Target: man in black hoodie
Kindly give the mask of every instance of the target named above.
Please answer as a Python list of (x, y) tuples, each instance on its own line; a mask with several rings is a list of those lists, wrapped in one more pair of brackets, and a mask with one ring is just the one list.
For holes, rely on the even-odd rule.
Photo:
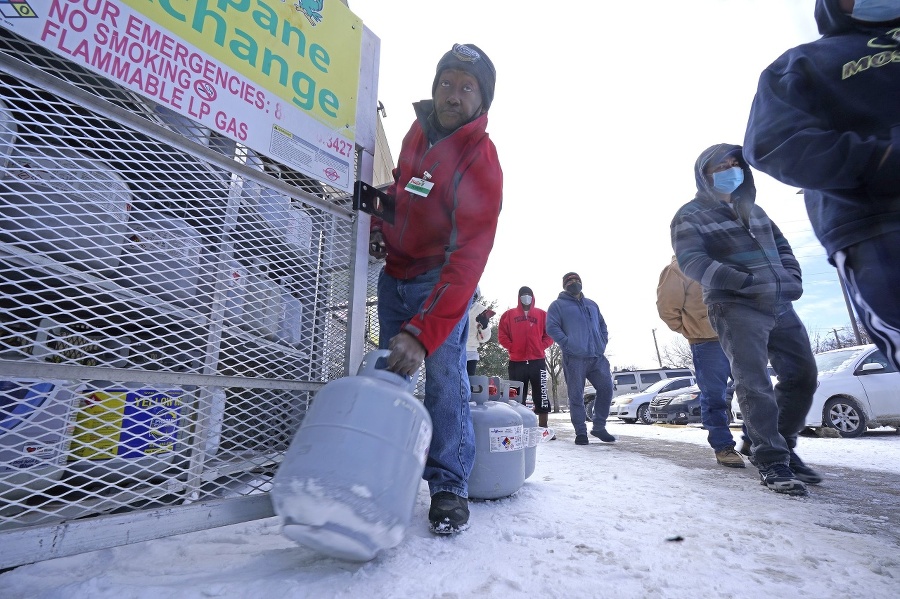
[(822, 39), (788, 50), (762, 73), (746, 130), (744, 154), (749, 164), (785, 183), (803, 188), (811, 223), (832, 264), (836, 265), (872, 338), (894, 365), (900, 369), (900, 234), (900, 36), (900, 0), (816, 0), (815, 16)]

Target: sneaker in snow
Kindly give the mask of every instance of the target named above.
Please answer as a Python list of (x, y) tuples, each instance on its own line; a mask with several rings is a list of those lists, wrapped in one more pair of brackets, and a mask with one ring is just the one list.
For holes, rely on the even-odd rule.
[(576, 445), (587, 445), (590, 443), (586, 434), (583, 435), (576, 435), (575, 440), (576, 441), (574, 441)]
[(744, 462), (740, 454), (735, 450), (733, 446), (730, 446), (718, 451), (714, 453), (718, 464), (728, 467), (737, 468), (745, 468)]
[(605, 428), (593, 430), (589, 433), (598, 438), (602, 441), (607, 443), (611, 443), (616, 441), (615, 437), (607, 432)]
[(791, 450), (789, 466), (794, 473), (796, 478), (807, 484), (816, 484), (821, 483), (823, 479), (821, 475), (807, 465)]
[(765, 485), (770, 489), (778, 493), (801, 496), (806, 495), (807, 491), (805, 484), (796, 476), (789, 466), (782, 464), (772, 464), (768, 466), (760, 466), (759, 471), (761, 479), (761, 484)]
[(431, 504), (428, 516), (432, 532), (436, 534), (447, 535), (462, 531), (468, 528), (469, 511), (467, 499), (447, 491), (442, 491), (432, 495)]

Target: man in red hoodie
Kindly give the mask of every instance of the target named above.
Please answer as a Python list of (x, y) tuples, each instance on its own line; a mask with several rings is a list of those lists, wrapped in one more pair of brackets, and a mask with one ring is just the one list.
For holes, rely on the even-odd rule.
[(518, 306), (503, 313), (500, 320), (498, 330), (498, 343), (509, 352), (508, 374), (510, 380), (523, 382), (523, 391), (521, 400), (523, 404), (528, 393), (530, 382), (533, 399), (534, 410), (538, 417), (540, 427), (547, 428), (550, 405), (547, 393), (547, 385), (548, 375), (545, 358), (545, 351), (552, 345), (553, 341), (546, 331), (546, 311), (534, 307), (534, 294), (528, 286), (522, 286), (518, 294)]
[(429, 485), (431, 500), (429, 519), (433, 533), (452, 534), (468, 527), (468, 481), (475, 459), (474, 433), (469, 408), (471, 393), (466, 361), (469, 307), (493, 245), (502, 199), (502, 173), (495, 148), (486, 131), (488, 109), (493, 99), (496, 74), (492, 62), (480, 48), (471, 44), (456, 44), (438, 61), (430, 99), (413, 103), (417, 117), (403, 141), (392, 185), (386, 192), (396, 200), (394, 224), (373, 217), (370, 236), (370, 255), (387, 260), (378, 282), (379, 346), (392, 352), (386, 361), (390, 370), (406, 376), (414, 374), (424, 360), (426, 377), (424, 404), (432, 419), (433, 431), (423, 476)]

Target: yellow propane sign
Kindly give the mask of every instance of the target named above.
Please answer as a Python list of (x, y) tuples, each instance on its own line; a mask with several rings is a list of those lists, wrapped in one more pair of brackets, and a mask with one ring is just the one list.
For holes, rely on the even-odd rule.
[(357, 107), (363, 29), (361, 21), (339, 0), (19, 0), (15, 6), (0, 0), (0, 26), (15, 32), (68, 59), (280, 162), (344, 191), (352, 191)]

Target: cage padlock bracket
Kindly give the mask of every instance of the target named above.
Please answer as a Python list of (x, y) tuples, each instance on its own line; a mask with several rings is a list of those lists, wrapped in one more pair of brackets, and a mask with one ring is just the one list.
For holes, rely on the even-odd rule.
[(360, 181), (356, 181), (354, 187), (353, 204), (353, 208), (379, 218), (385, 222), (390, 224), (394, 224), (395, 211), (395, 205), (394, 198), (380, 190), (376, 187), (367, 183)]

